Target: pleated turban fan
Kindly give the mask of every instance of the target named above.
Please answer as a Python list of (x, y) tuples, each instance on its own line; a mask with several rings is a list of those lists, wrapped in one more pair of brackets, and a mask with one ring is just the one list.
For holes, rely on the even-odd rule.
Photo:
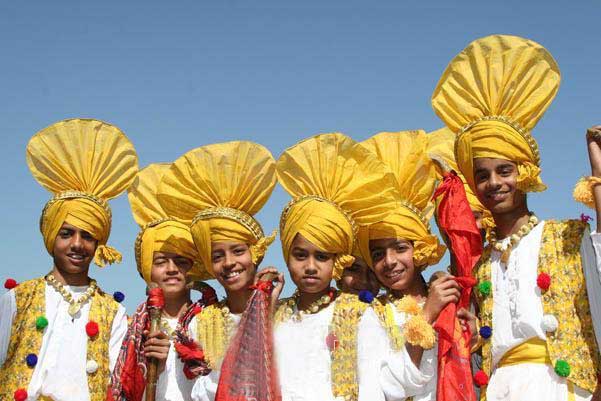
[[(429, 140), (428, 151), (430, 158), (438, 160), (443, 166), (436, 165), (441, 176), (447, 171), (452, 170), (456, 172), (464, 184), (467, 199), (473, 212), (474, 211), (482, 214), (482, 224), (485, 228), (489, 229), (494, 227), (494, 222), (490, 211), (483, 206), (460, 172), (455, 159), (454, 147), (456, 136), (449, 128), (443, 128), (427, 134)], [(442, 197), (436, 198), (436, 209), (439, 205), (438, 202)]]
[(540, 177), (540, 157), (537, 143), (530, 133), (554, 99), (560, 85), (560, 72), (556, 62), (548, 51), (536, 42), (515, 36), (493, 35), (472, 42), (452, 60), (443, 74), (432, 96), (432, 104), (436, 113), (457, 136), (455, 146), (457, 164), (470, 187), (474, 188), (473, 158), (496, 158), (516, 162), (518, 169), (517, 187), (524, 192), (538, 192), (547, 189)]
[(242, 140), (205, 146), (189, 151), (174, 162), (161, 181), (158, 192), (158, 199), (166, 213), (188, 224), (201, 261), (208, 275), (213, 278), (211, 242), (243, 242), (249, 245), (254, 265), (259, 264), (269, 246), (275, 238), (275, 232), (268, 236), (264, 235), (263, 229), (253, 216), (265, 205), (276, 184), (275, 161), (269, 151), (264, 146)]
[(369, 240), (392, 238), (404, 239), (412, 242), (414, 250), (414, 262), (416, 266), (423, 268), (438, 262), (443, 255), (446, 249), (439, 241), (437, 237), (431, 233), (429, 221), (434, 211), (434, 206), (431, 199), (440, 176), (435, 164), (429, 156), (429, 139), (427, 134), (421, 130), (413, 131), (391, 132), (380, 133), (361, 143), (366, 148), (379, 158), (389, 169), (395, 177), (394, 185), (400, 196), (401, 200), (383, 221), (376, 223), (361, 231), (361, 237), (359, 243), (362, 254), (369, 265), (374, 266), (369, 251)]
[(128, 190), (128, 196), (134, 219), (141, 228), (135, 243), (135, 254), (138, 271), (147, 283), (151, 283), (151, 271), (155, 252), (162, 252), (176, 254), (189, 259), (196, 263), (188, 274), (189, 278), (193, 280), (203, 280), (209, 278), (199, 264), (198, 255), (188, 225), (169, 216), (160, 205), (157, 198), (157, 192), (159, 184), (165, 172), (169, 170), (170, 164), (151, 164), (138, 173), (133, 183)]
[(52, 255), (56, 237), (63, 223), (68, 223), (90, 233), (98, 242), (94, 260), (97, 265), (101, 266), (121, 261), (121, 254), (107, 244), (111, 228), (111, 210), (107, 200), (116, 197), (128, 188), (138, 171), (138, 159), (133, 145), (117, 127), (101, 121), (90, 119), (71, 119), (58, 122), (40, 131), (32, 137), (28, 144), (26, 152), (26, 160), (33, 177), (45, 188), (55, 195), (45, 204), (40, 220), (40, 228), (47, 251)]
[(305, 140), (288, 149), (282, 154), (277, 163), (277, 174), (279, 182), (293, 198), (284, 209), (280, 221), (280, 234), (285, 262), (288, 262), (292, 243), (297, 234), (301, 235), (321, 250), (335, 255), (333, 278), (339, 279), (344, 268), (351, 266), (354, 261), (353, 252), (359, 228), (383, 220), (400, 199), (394, 187), (394, 178), (383, 163), (373, 154), (350, 138), (340, 133), (318, 135)]

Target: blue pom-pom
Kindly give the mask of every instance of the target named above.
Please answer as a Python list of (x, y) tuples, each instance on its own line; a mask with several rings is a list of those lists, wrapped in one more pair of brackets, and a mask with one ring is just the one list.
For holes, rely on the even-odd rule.
[(28, 354), (26, 358), (26, 362), (29, 367), (33, 367), (37, 365), (38, 359), (37, 355), (33, 354)]
[(365, 303), (371, 303), (374, 299), (374, 295), (368, 290), (361, 290), (358, 295), (358, 296), (360, 300), (361, 301)]
[(492, 334), (492, 328), (488, 326), (484, 326), (480, 328), (479, 332), (480, 336), (486, 339), (490, 338)]
[(114, 291), (113, 297), (116, 302), (120, 303), (125, 299), (125, 295), (121, 292), (120, 291), (116, 291), (115, 293)]

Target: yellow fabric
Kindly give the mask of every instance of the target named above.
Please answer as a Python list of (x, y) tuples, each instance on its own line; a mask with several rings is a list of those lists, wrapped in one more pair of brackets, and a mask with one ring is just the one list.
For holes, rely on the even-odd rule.
[(383, 219), (400, 199), (394, 188), (394, 177), (375, 156), (350, 138), (340, 133), (331, 133), (318, 135), (304, 140), (285, 151), (280, 157), (277, 163), (277, 175), (280, 183), (293, 199), (283, 212), (280, 223), (280, 234), (284, 258), (287, 264), (292, 242), (298, 233), (323, 251), (336, 254), (333, 276), (334, 280), (340, 278), (344, 268), (350, 266), (354, 262), (353, 252), (356, 232), (359, 226), (372, 224)]
[(474, 189), (473, 168), (473, 159), (481, 157), (499, 158), (519, 163), (519, 189), (529, 192), (546, 189), (540, 178), (538, 147), (530, 133), (551, 103), (558, 91), (560, 80), (559, 68), (550, 53), (538, 43), (520, 37), (505, 35), (492, 35), (474, 41), (453, 59), (443, 74), (432, 96), (432, 103), (434, 110), (450, 129), (458, 135), (456, 147), (457, 163), (468, 184)]
[[(273, 241), (274, 235), (265, 237), (262, 229), (253, 217), (266, 203), (275, 186), (275, 162), (269, 151), (263, 146), (248, 141), (235, 141), (205, 146), (190, 151), (175, 161), (161, 181), (158, 192), (158, 198), (161, 205), (168, 214), (191, 225), (190, 229), (201, 261), (205, 267), (212, 266), (211, 243), (222, 241), (239, 241), (250, 245), (253, 261), (257, 265), (264, 255), (268, 245)], [(212, 269), (205, 269), (208, 276), (213, 276)]]
[[(26, 356), (31, 353), (37, 354), (41, 348), (44, 330), (36, 330), (36, 318), (45, 315), (45, 281), (43, 277), (22, 283), (14, 289), (17, 309), (13, 323), (5, 362), (0, 368), (0, 380), (3, 384), (0, 388), (0, 399), (5, 400), (13, 399), (13, 392), (20, 388), (27, 389), (33, 370), (25, 362)], [(87, 360), (95, 360), (98, 364), (98, 369), (95, 373), (87, 375), (89, 392), (91, 401), (105, 401), (109, 375), (109, 344), (113, 320), (120, 305), (109, 296), (98, 290), (92, 299), (89, 316), (89, 320), (95, 321), (99, 326), (99, 333), (94, 339), (88, 339)]]
[(595, 209), (595, 200), (593, 192), (593, 188), (601, 183), (601, 177), (589, 176), (587, 177), (582, 177), (577, 183), (573, 191), (573, 198), (577, 201), (592, 209)]
[(525, 363), (533, 363), (544, 364), (552, 366), (551, 360), (547, 351), (547, 346), (545, 341), (537, 337), (530, 339), (527, 341), (514, 347), (505, 353), (499, 362), (498, 367), (510, 366)]
[(169, 168), (171, 164), (151, 164), (139, 172), (128, 190), (128, 197), (134, 218), (141, 228), (135, 247), (137, 267), (141, 275), (147, 283), (151, 283), (151, 271), (155, 252), (163, 252), (176, 254), (188, 258), (195, 263), (188, 275), (192, 279), (201, 280), (209, 277), (200, 266), (199, 258), (188, 225), (171, 218), (162, 208), (157, 198), (157, 190), (162, 177)]
[(421, 130), (413, 131), (391, 132), (379, 133), (361, 144), (372, 152), (391, 170), (395, 177), (395, 187), (399, 193), (402, 200), (383, 220), (372, 225), (360, 232), (359, 246), (368, 266), (374, 266), (369, 250), (369, 240), (392, 238), (401, 238), (412, 242), (414, 249), (414, 261), (416, 265), (423, 268), (437, 263), (443, 255), (446, 249), (430, 231), (428, 220), (431, 214), (425, 211), (431, 208), (431, 198), (437, 183), (441, 176), (429, 154), (429, 139), (425, 132)]
[(137, 156), (133, 145), (118, 128), (102, 121), (87, 119), (72, 119), (58, 122), (40, 131), (32, 137), (27, 146), (26, 157), (29, 168), (35, 179), (45, 188), (54, 194), (54, 198), (48, 202), (40, 219), (40, 229), (44, 238), (46, 249), (52, 254), (55, 238), (62, 224), (66, 222), (87, 231), (99, 242), (94, 261), (100, 266), (121, 260), (121, 255), (114, 249), (106, 245), (111, 230), (111, 211), (106, 201), (117, 196), (130, 185), (137, 171)]
[[(566, 380), (592, 393), (597, 385), (597, 374), (601, 372), (601, 356), (597, 346), (586, 289), (580, 249), (582, 236), (587, 224), (578, 220), (568, 220), (566, 221), (546, 221), (543, 231), (538, 263), (538, 274), (545, 273), (550, 274), (552, 282), (550, 288), (542, 293), (543, 312), (555, 316), (559, 324), (556, 331), (547, 333), (546, 345), (552, 364), (559, 359), (569, 362), (571, 372)], [(495, 330), (492, 324), (493, 304), (493, 292), (486, 296), (476, 291), (480, 319), (483, 326), (488, 326)], [(479, 283), (487, 281), (491, 282), (491, 249), (489, 245), (485, 250), (480, 262), (475, 269), (475, 277)], [(482, 347), (482, 370), (490, 376), (492, 368), (492, 341), (485, 340)]]

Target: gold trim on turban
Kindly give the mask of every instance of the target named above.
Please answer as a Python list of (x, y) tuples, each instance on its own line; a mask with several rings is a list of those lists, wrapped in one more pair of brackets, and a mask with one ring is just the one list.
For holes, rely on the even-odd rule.
[(134, 245), (135, 255), (138, 272), (147, 283), (151, 283), (151, 273), (155, 252), (173, 253), (193, 261), (193, 266), (187, 277), (193, 280), (203, 280), (209, 278), (200, 264), (199, 258), (188, 225), (168, 216), (157, 200), (157, 189), (165, 172), (169, 170), (170, 164), (163, 163), (161, 164), (151, 164), (139, 172), (128, 191), (128, 197), (134, 219), (141, 228)]
[(40, 228), (47, 251), (52, 254), (56, 237), (63, 223), (67, 222), (90, 233), (98, 242), (94, 260), (97, 265), (101, 266), (121, 261), (121, 254), (113, 248), (106, 245), (110, 234), (112, 214), (107, 201), (119, 195), (130, 185), (138, 169), (136, 152), (132, 144), (118, 128), (102, 121), (89, 119), (71, 119), (58, 122), (36, 133), (28, 143), (26, 157), (29, 169), (38, 183), (55, 195), (45, 206), (40, 217)]
[(416, 266), (424, 268), (438, 262), (443, 255), (446, 248), (441, 244), (436, 236), (431, 233), (429, 221), (433, 210), (431, 198), (440, 175), (429, 155), (428, 150), (429, 141), (425, 132), (421, 130), (380, 133), (361, 143), (365, 147), (372, 152), (388, 167), (395, 177), (394, 185), (399, 194), (401, 199), (386, 218), (372, 225), (361, 231), (359, 239), (359, 248), (368, 265), (373, 267), (373, 262), (369, 249), (369, 241), (378, 239), (395, 238), (404, 239), (413, 242), (413, 258)]
[[(212, 266), (211, 243), (223, 241), (233, 241), (245, 243), (249, 245), (254, 265), (258, 265), (264, 256), (268, 246), (275, 239), (275, 232), (268, 236), (264, 235), (262, 228), (253, 216), (264, 206), (275, 186), (275, 162), (269, 151), (263, 146), (247, 141), (234, 141), (204, 146), (190, 151), (175, 161), (159, 185), (158, 200), (168, 214), (189, 224), (193, 239), (203, 266)], [(206, 268), (206, 273), (213, 277), (212, 269)]]
[(547, 189), (540, 177), (540, 157), (537, 143), (530, 133), (554, 99), (560, 85), (560, 73), (556, 62), (548, 51), (536, 42), (515, 36), (501, 35), (492, 35), (473, 42), (453, 59), (443, 74), (432, 96), (432, 103), (434, 110), (450, 129), (457, 134), (455, 149), (457, 164), (470, 187), (475, 190), (473, 174), (473, 158), (494, 158), (508, 160), (516, 163), (518, 167), (517, 187), (524, 192), (538, 192)]
[(317, 247), (326, 252), (335, 254), (333, 278), (339, 279), (344, 268), (352, 265), (357, 233), (362, 225), (368, 225), (383, 219), (400, 199), (393, 188), (394, 177), (375, 156), (350, 138), (340, 133), (318, 135), (307, 139), (286, 150), (280, 157), (277, 163), (277, 173), (279, 182), (293, 198), (284, 209), (280, 221), (280, 234), (284, 258), (287, 264), (291, 245), (298, 233)]

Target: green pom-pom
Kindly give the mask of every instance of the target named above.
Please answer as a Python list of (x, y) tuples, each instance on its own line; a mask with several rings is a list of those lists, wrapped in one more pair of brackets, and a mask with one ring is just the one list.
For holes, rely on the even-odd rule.
[(38, 330), (42, 330), (48, 326), (48, 321), (46, 317), (44, 316), (39, 316), (36, 320), (36, 327)]
[(571, 369), (569, 363), (566, 361), (560, 359), (556, 361), (554, 369), (557, 375), (561, 377), (568, 377), (570, 374)]
[(477, 287), (479, 292), (484, 296), (488, 296), (490, 294), (492, 286), (492, 283), (489, 281), (486, 281), (479, 283)]

